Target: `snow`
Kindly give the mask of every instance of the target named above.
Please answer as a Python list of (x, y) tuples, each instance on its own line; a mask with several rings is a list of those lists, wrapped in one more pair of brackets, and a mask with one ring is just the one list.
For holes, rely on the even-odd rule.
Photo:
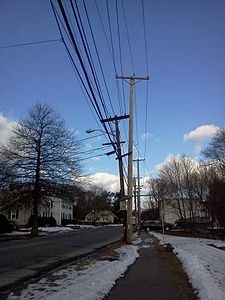
[[(118, 278), (122, 277), (129, 265), (133, 264), (136, 259), (139, 255), (137, 250), (141, 247), (147, 248), (152, 246), (152, 241), (150, 237), (143, 241), (136, 233), (133, 237), (133, 245), (127, 245), (115, 250), (119, 253), (119, 257), (111, 259), (104, 257), (100, 260), (95, 261), (91, 260), (85, 263), (80, 267), (75, 263), (63, 267), (54, 273), (50, 273), (37, 282), (30, 284), (18, 295), (11, 293), (7, 300), (54, 300), (58, 299), (69, 300), (75, 299), (84, 300), (99, 300), (104, 298), (109, 292)], [(194, 288), (198, 291), (198, 295), (200, 299), (209, 300), (225, 300), (225, 251), (219, 248), (225, 247), (225, 241), (205, 239), (181, 237), (166, 235), (154, 232), (149, 232), (159, 239), (162, 246), (169, 243), (174, 247), (173, 251), (180, 260)]]
[(119, 257), (114, 260), (101, 260), (93, 262), (79, 270), (72, 264), (57, 271), (50, 276), (42, 278), (39, 282), (31, 284), (19, 295), (16, 295), (12, 293), (8, 296), (8, 300), (33, 300), (31, 299), (39, 300), (57, 300), (55, 299), (72, 300), (76, 299), (83, 300), (99, 300), (105, 297), (114, 285), (116, 280), (124, 274), (129, 265), (133, 264), (139, 255), (138, 252), (139, 245), (127, 245), (115, 250), (119, 253)]
[(217, 240), (194, 238), (180, 237), (174, 236), (164, 235), (154, 232), (150, 233), (159, 239), (162, 245), (168, 243), (172, 245), (174, 249), (173, 252), (175, 253), (182, 263), (185, 271), (187, 274), (194, 288), (198, 290), (200, 299), (209, 300), (225, 300), (225, 251), (218, 248), (225, 247), (225, 242)]
[[(90, 225), (77, 225), (71, 224), (69, 225), (64, 226), (46, 227), (40, 227), (38, 228), (39, 232), (39, 235), (44, 235), (56, 233), (63, 233), (70, 232), (75, 230), (88, 229), (92, 229), (97, 227)], [(5, 233), (1, 235), (9, 236), (24, 235), (29, 235), (31, 232), (31, 228), (22, 228), (18, 231), (14, 231), (10, 233)]]

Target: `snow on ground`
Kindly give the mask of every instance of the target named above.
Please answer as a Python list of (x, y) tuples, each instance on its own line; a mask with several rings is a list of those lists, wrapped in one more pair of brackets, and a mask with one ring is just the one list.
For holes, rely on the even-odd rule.
[(155, 232), (150, 233), (159, 239), (161, 244), (165, 244), (170, 243), (174, 248), (173, 252), (176, 253), (183, 265), (184, 269), (188, 275), (193, 287), (199, 291), (199, 295), (200, 299), (209, 300), (225, 300), (225, 251), (218, 248), (225, 247), (225, 242), (223, 241), (206, 239), (194, 238), (180, 237), (167, 235), (163, 235)]
[[(119, 254), (119, 258), (112, 260), (101, 260), (93, 262), (86, 266), (85, 265), (80, 269), (76, 269), (76, 266), (72, 264), (59, 270), (47, 277), (43, 278), (38, 282), (33, 284), (29, 284), (27, 288), (18, 296), (12, 293), (9, 295), (8, 300), (57, 300), (55, 299), (72, 300), (76, 299), (83, 300), (99, 300), (104, 298), (114, 285), (116, 280), (124, 274), (129, 265), (133, 264), (137, 257), (139, 256), (138, 251), (139, 245), (126, 245), (116, 250)], [(149, 240), (146, 240), (146, 246)]]
[[(76, 230), (87, 229), (89, 229), (98, 228), (92, 225), (75, 225), (71, 224), (64, 226), (46, 227), (40, 227), (38, 228), (39, 232), (39, 235), (45, 235), (55, 233), (64, 233)], [(0, 235), (10, 236), (21, 235), (29, 235), (31, 232), (31, 228), (22, 228), (18, 231), (14, 231), (10, 233), (5, 233)]]

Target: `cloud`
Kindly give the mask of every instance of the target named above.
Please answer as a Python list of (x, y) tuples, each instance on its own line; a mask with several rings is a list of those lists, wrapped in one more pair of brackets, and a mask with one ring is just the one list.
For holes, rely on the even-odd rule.
[(7, 142), (10, 136), (10, 134), (13, 128), (16, 124), (16, 122), (7, 118), (1, 113), (0, 114), (0, 144), (3, 144)]
[(107, 190), (108, 191), (114, 192), (118, 192), (119, 190), (119, 177), (113, 174), (107, 173), (99, 172), (92, 175), (90, 176), (91, 184), (94, 184), (103, 188)]
[(101, 157), (97, 156), (90, 158), (91, 160), (96, 161), (100, 161), (101, 159)]
[(140, 137), (144, 140), (150, 139), (153, 135), (151, 133), (147, 132), (145, 133)]
[[(155, 169), (157, 172), (160, 171), (160, 170), (164, 165), (168, 163), (174, 158), (174, 154), (168, 154), (164, 161), (160, 163), (155, 166)], [(177, 157), (178, 159), (179, 155), (178, 155), (176, 156), (175, 157)]]
[(184, 136), (183, 137), (185, 142), (187, 141), (196, 144), (200, 145), (202, 142), (206, 141), (212, 137), (217, 131), (220, 128), (212, 124), (210, 125), (203, 125), (198, 127), (192, 131), (191, 131), (188, 133), (184, 134)]
[[(175, 159), (175, 161), (179, 161), (179, 160), (181, 157), (181, 155), (179, 154), (176, 155), (170, 154), (169, 153), (163, 162), (156, 165), (155, 168), (156, 171), (159, 172), (163, 166), (169, 163), (173, 160)], [(192, 160), (193, 164), (196, 166), (200, 165), (199, 164), (197, 160), (197, 157), (196, 159), (189, 156), (187, 158)]]

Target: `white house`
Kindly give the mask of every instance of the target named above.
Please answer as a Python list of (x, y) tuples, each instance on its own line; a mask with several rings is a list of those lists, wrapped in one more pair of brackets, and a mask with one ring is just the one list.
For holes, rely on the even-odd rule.
[[(55, 197), (50, 197), (46, 200), (45, 204), (41, 204), (39, 207), (39, 216), (46, 217), (54, 217), (56, 221), (57, 225), (61, 225), (62, 221), (62, 219), (72, 219), (73, 217), (73, 204), (71, 201)], [(32, 214), (32, 209), (27, 209), (23, 208), (25, 209), (19, 209), (6, 211), (2, 212), (8, 219), (8, 220), (12, 220), (16, 221), (19, 225), (27, 225), (29, 219)]]

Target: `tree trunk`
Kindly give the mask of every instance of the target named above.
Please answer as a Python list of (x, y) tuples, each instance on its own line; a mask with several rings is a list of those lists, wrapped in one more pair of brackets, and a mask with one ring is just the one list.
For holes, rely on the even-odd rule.
[(35, 186), (33, 202), (33, 220), (32, 233), (31, 231), (32, 236), (38, 236), (38, 206), (40, 202), (40, 139), (39, 142), (37, 156), (36, 170), (35, 179)]
[(32, 230), (31, 232), (32, 236), (38, 236), (38, 206), (39, 200), (38, 193), (36, 190), (34, 194), (33, 205), (33, 219)]

